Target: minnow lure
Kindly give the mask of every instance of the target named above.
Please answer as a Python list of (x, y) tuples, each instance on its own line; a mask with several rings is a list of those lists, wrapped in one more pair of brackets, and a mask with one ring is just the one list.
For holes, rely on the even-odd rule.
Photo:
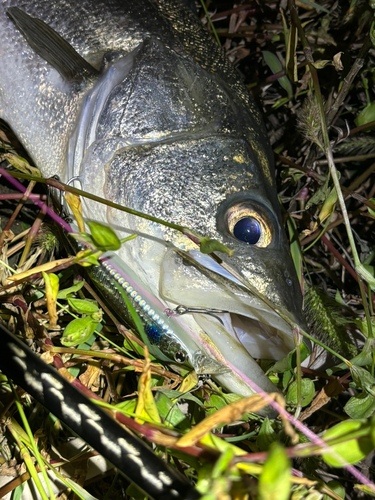
[[(228, 368), (203, 352), (199, 343), (199, 338), (195, 343), (193, 331), (186, 331), (186, 327), (179, 322), (178, 318), (144, 287), (137, 279), (133, 272), (123, 262), (119, 263), (117, 257), (113, 256), (110, 258), (106, 257), (100, 258), (100, 267), (91, 267), (88, 271), (91, 278), (111, 304), (116, 304), (115, 310), (120, 317), (124, 318), (127, 322), (131, 322), (129, 313), (120, 292), (113, 282), (117, 282), (124, 291), (141, 320), (148, 338), (151, 344), (157, 346), (164, 356), (163, 360), (175, 362), (181, 364), (186, 364), (194, 368), (198, 375), (228, 372)], [(187, 344), (182, 343), (181, 338), (186, 338)]]

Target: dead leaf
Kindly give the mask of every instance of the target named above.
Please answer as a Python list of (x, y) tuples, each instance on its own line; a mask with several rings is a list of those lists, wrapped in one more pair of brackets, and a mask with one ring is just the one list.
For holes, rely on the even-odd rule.
[(21, 273), (17, 273), (9, 277), (5, 280), (5, 284), (16, 283), (18, 281), (35, 274), (49, 271), (49, 270), (64, 264), (74, 263), (76, 257), (72, 256), (67, 258), (61, 259), (46, 263), (42, 265)]
[(138, 387), (138, 399), (137, 406), (135, 412), (138, 417), (136, 420), (139, 423), (143, 423), (142, 417), (157, 423), (161, 423), (161, 421), (153, 396), (151, 389), (151, 362), (148, 351), (147, 347), (145, 345), (144, 350), (145, 361), (143, 366), (143, 370), (139, 380)]
[(323, 406), (329, 402), (331, 398), (339, 394), (344, 391), (344, 388), (337, 377), (333, 380), (331, 379), (326, 386), (322, 388), (311, 404), (310, 407), (301, 413), (298, 419), (300, 422), (306, 419)]
[(52, 273), (48, 274), (44, 272), (42, 272), (43, 277), (45, 284), (47, 307), (49, 318), (49, 329), (56, 329), (57, 325), (57, 309), (56, 311), (57, 296), (59, 288), (59, 279), (57, 275)]
[(52, 364), (53, 363), (55, 354), (51, 351), (46, 351), (42, 353), (41, 356), (40, 356), (43, 361), (48, 364)]
[(333, 58), (333, 66), (335, 67), (336, 71), (340, 71), (344, 69), (341, 60), (341, 54), (343, 54), (343, 52), (338, 52)]
[(196, 386), (198, 382), (198, 378), (195, 371), (191, 371), (183, 380), (178, 390), (183, 393), (189, 392), (191, 390)]
[(98, 384), (100, 375), (102, 371), (99, 365), (97, 364), (89, 363), (84, 373), (79, 376), (79, 378), (80, 382), (88, 388), (96, 392), (98, 388)]
[(15, 236), (11, 229), (4, 231), (3, 232), (3, 238), (4, 243), (6, 243), (11, 242), (14, 238)]
[(85, 232), (85, 227), (82, 215), (82, 209), (80, 197), (67, 191), (64, 193), (64, 197), (69, 206), (72, 211), (77, 223), (79, 231), (83, 233)]
[(13, 167), (21, 172), (26, 174), (31, 175), (34, 177), (41, 177), (41, 173), (40, 173), (39, 169), (35, 168), (36, 167), (31, 167), (27, 161), (20, 157), (11, 153), (8, 153), (3, 156), (7, 159), (7, 160)]
[(0, 140), (6, 143), (10, 144), (10, 141), (3, 130), (0, 130)]
[[(244, 414), (250, 412), (256, 412), (269, 405), (262, 395), (256, 394), (249, 397), (238, 400), (224, 407), (207, 417), (186, 434), (177, 441), (177, 445), (181, 447), (185, 447), (193, 445), (207, 434), (211, 430), (219, 425), (229, 424), (238, 420), (241, 419)], [(293, 441), (296, 437), (296, 434), (291, 425), (287, 420), (283, 419), (285, 430), (292, 438)], [(269, 397), (276, 401), (284, 407), (285, 403), (283, 397), (278, 393), (270, 393)]]

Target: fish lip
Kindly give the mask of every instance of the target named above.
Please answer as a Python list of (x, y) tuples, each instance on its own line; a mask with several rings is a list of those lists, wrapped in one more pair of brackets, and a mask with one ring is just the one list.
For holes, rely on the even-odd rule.
[[(274, 308), (269, 299), (267, 304), (258, 294), (254, 293), (246, 283), (248, 279), (231, 266), (224, 266), (225, 262), (220, 263), (216, 262), (207, 265), (209, 261), (203, 256), (205, 262), (200, 261), (201, 266), (213, 272), (213, 276), (219, 277), (221, 275), (227, 283), (230, 282), (235, 283), (245, 290), (249, 300), (248, 309), (255, 314), (253, 315), (233, 310), (229, 307), (226, 312), (232, 317), (234, 315), (241, 317), (249, 318), (257, 321), (260, 328), (265, 327), (270, 327), (276, 330), (277, 337), (290, 339), (288, 352), (296, 347), (300, 331), (308, 332), (308, 328), (302, 310), (298, 308), (299, 297), (296, 297), (296, 302), (291, 306), (292, 310), (288, 309), (287, 305), (282, 305), (283, 300)], [(310, 352), (312, 351), (311, 341), (307, 338), (303, 336), (302, 341)], [(197, 263), (200, 259), (196, 257), (200, 254), (196, 251), (190, 251), (189, 253)], [(237, 334), (233, 336), (242, 344)], [(262, 356), (258, 356), (259, 359), (268, 359)], [(275, 327), (275, 320), (278, 324)], [(302, 295), (301, 297), (301, 306), (302, 304)], [(249, 281), (251, 284), (251, 276)]]

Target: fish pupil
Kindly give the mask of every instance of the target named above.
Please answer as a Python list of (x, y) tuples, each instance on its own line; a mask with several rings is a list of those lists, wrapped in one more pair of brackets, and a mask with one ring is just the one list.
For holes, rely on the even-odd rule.
[(256, 218), (252, 217), (243, 217), (234, 225), (233, 230), (233, 235), (239, 240), (252, 245), (256, 244), (259, 240), (261, 235), (261, 228), (260, 224)]
[(176, 362), (181, 363), (183, 363), (185, 361), (186, 357), (184, 353), (180, 351), (176, 352), (174, 357)]

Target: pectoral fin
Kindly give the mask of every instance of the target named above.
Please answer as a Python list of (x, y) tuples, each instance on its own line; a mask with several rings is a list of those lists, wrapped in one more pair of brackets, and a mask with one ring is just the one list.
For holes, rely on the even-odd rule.
[(74, 48), (55, 31), (42, 20), (32, 17), (17, 7), (12, 7), (7, 10), (7, 14), (24, 37), (32, 49), (41, 57), (55, 68), (64, 78), (78, 82), (98, 75), (98, 71), (87, 62), (83, 57), (78, 54)]

